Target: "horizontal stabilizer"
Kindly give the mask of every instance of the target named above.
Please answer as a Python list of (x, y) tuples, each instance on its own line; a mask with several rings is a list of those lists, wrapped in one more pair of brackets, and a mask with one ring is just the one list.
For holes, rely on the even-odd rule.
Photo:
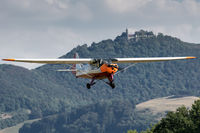
[(78, 70), (70, 69), (60, 69), (56, 71), (65, 72), (76, 72)]

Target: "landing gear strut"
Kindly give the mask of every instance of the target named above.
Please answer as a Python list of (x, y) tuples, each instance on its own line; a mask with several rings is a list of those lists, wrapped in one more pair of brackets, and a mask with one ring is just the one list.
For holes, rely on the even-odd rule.
[[(107, 75), (107, 77), (109, 81), (110, 82), (107, 82), (103, 81), (106, 83), (113, 89), (115, 88), (115, 85), (113, 81), (114, 81), (113, 78), (113, 74), (109, 74), (111, 75)], [(86, 86), (88, 89), (92, 88), (90, 87), (96, 83), (94, 82), (96, 78), (95, 76), (94, 78), (92, 78), (91, 82), (86, 84)]]
[(113, 90), (115, 87), (115, 85), (113, 81), (113, 74), (112, 74), (108, 76), (109, 83), (108, 83), (111, 87)]
[(113, 90), (115, 88), (115, 84), (112, 82), (114, 81), (110, 82), (106, 82)]
[(94, 83), (95, 78), (93, 78), (90, 83), (87, 83), (86, 86), (89, 90), (93, 84), (94, 86), (95, 82)]

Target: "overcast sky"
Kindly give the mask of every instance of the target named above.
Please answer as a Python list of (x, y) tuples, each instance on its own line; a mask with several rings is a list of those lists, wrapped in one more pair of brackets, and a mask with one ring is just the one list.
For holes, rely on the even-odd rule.
[[(126, 27), (131, 29), (132, 31), (141, 29), (154, 31), (156, 33), (161, 32), (165, 34), (177, 37), (186, 42), (200, 43), (200, 0), (0, 0), (0, 58), (56, 58), (67, 53), (74, 47), (78, 45), (86, 44), (90, 45), (93, 42), (98, 42), (104, 39), (113, 39), (118, 35), (125, 31)], [(33, 68), (38, 65), (31, 64), (11, 63), (13, 64), (20, 65), (29, 68)], [(0, 64), (4, 63), (2, 60)]]

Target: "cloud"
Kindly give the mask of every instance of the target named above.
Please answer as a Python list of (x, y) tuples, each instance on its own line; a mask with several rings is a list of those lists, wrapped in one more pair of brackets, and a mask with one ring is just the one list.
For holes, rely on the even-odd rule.
[(62, 21), (63, 19), (67, 20), (72, 19), (77, 19), (80, 21), (84, 20), (82, 21), (90, 20), (92, 17), (92, 13), (88, 7), (82, 1), (78, 1), (74, 2), (70, 0), (19, 0), (21, 1), (15, 0), (8, 1), (6, 0), (2, 0), (0, 6), (1, 15), (0, 19), (3, 20), (2, 14), (10, 20), (13, 20), (19, 22), (27, 21), (28, 22), (34, 21), (41, 22), (58, 21)]
[(109, 8), (113, 11), (118, 13), (122, 13), (133, 12), (140, 10), (140, 8), (144, 7), (148, 2), (153, 1), (151, 0), (105, 0), (105, 2), (108, 7)]
[(200, 8), (200, 3), (198, 1), (194, 0), (184, 0), (183, 3), (184, 6), (186, 10), (187, 13), (188, 11), (189, 15), (190, 15), (199, 17), (200, 15), (199, 16)]
[(166, 17), (172, 16), (173, 17), (176, 15), (181, 15), (179, 17), (187, 15), (187, 16), (191, 16), (195, 17), (200, 16), (199, 14), (200, 8), (200, 3), (196, 0), (181, 0), (183, 1), (177, 0), (104, 0), (105, 2), (105, 4), (112, 12), (117, 13), (123, 14), (138, 15), (143, 15), (144, 17), (148, 17), (149, 15), (154, 17), (161, 17), (160, 14), (166, 14), (165, 18)]
[[(200, 34), (200, 4), (199, 0), (100, 0), (32, 0), (0, 0), (0, 47), (1, 45), (0, 54), (0, 58), (14, 57), (21, 58), (56, 58), (66, 53), (74, 47), (85, 43), (89, 44), (100, 41), (104, 39), (112, 38), (113, 39), (127, 28), (130, 28), (134, 30), (138, 30), (142, 29), (147, 30), (152, 30), (157, 33), (162, 32), (166, 34), (178, 37), (184, 41), (200, 43), (200, 39), (198, 35)], [(29, 64), (27, 67), (32, 68)]]
[[(1, 51), (0, 58), (52, 58), (56, 58), (60, 56), (65, 54), (69, 51), (74, 47), (79, 44), (82, 45), (80, 44), (89, 43), (84, 39), (89, 40), (88, 38), (72, 31), (70, 29), (54, 28), (48, 28), (50, 29), (42, 30), (23, 30), (17, 31), (10, 33), (10, 31), (0, 31), (0, 37)], [(28, 64), (20, 64), (18, 63), (17, 65), (27, 66), (25, 67), (33, 68), (38, 65)], [(3, 63), (2, 60), (0, 63)]]

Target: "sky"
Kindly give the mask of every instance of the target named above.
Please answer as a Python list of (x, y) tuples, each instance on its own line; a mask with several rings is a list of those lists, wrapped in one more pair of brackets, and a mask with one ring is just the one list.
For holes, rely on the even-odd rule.
[[(5, 58), (57, 58), (65, 54), (78, 45), (88, 44), (88, 46), (93, 42), (99, 42), (106, 39), (112, 39), (124, 32), (127, 27), (133, 32), (141, 29), (158, 33), (160, 32), (169, 35), (180, 38), (182, 40), (187, 42), (198, 43), (200, 44), (200, 0), (0, 0), (0, 59)], [(11, 64), (25, 67), (29, 69), (32, 69), (38, 66), (37, 64), (19, 63), (11, 63)], [(0, 65), (6, 62), (0, 61)]]

